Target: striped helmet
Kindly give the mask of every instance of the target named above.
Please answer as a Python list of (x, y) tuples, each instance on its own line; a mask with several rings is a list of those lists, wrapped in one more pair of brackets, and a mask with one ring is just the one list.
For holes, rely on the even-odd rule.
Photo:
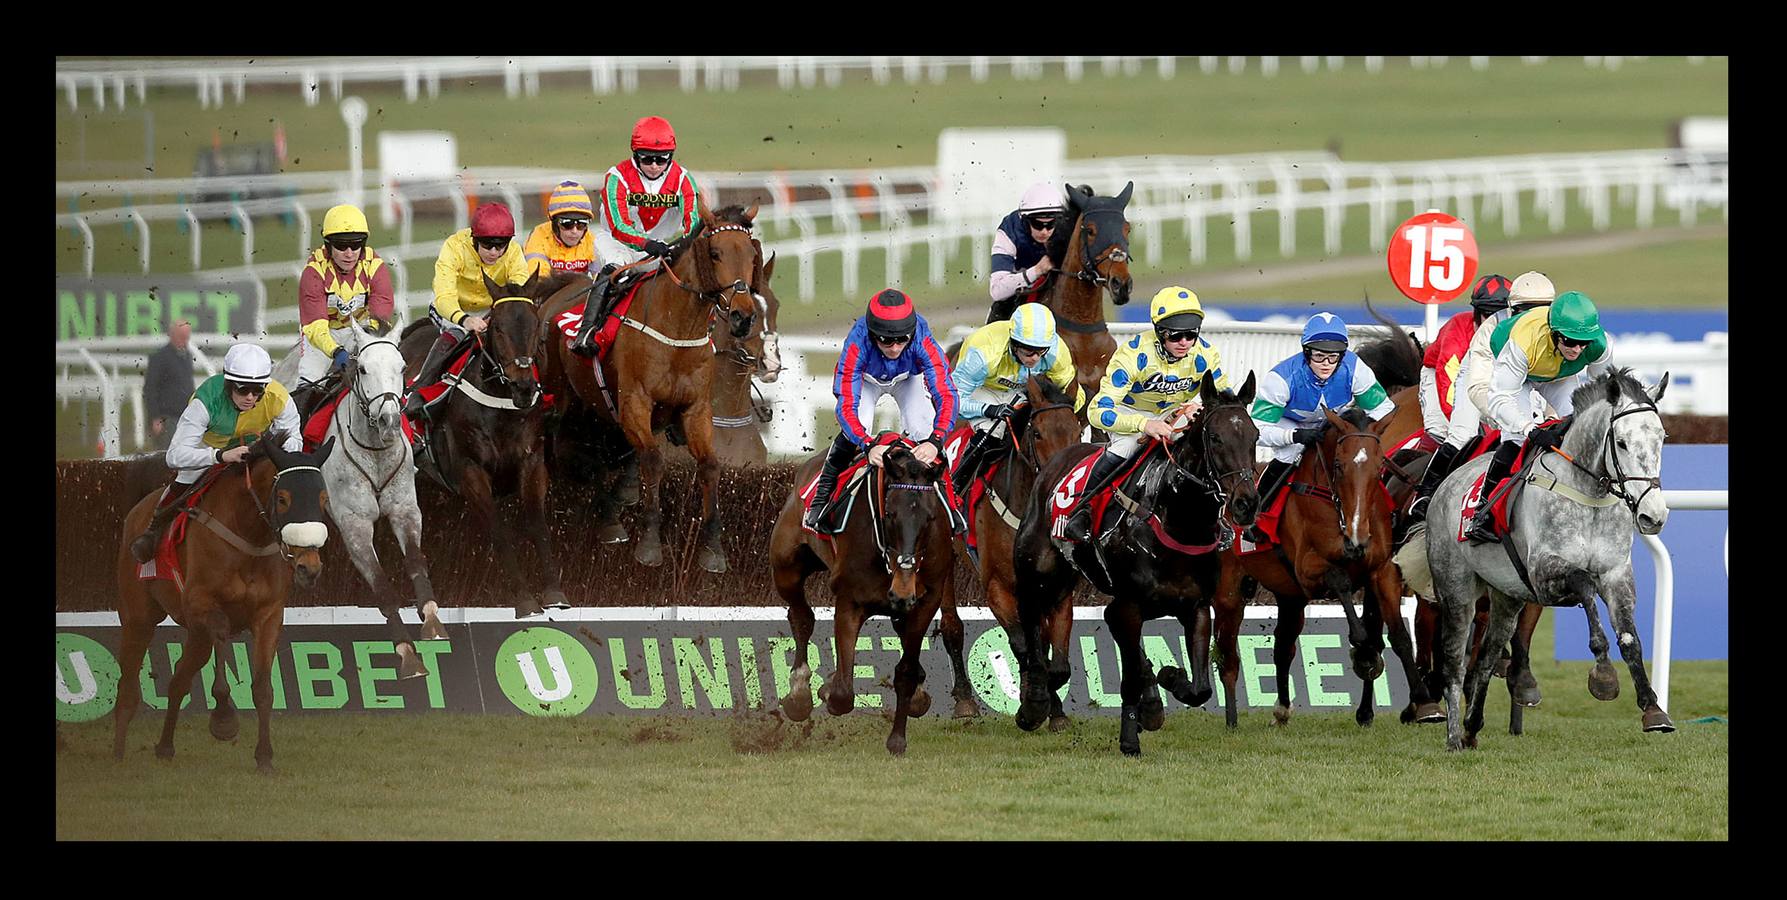
[(547, 212), (548, 217), (557, 217), (590, 219), (593, 215), (593, 206), (586, 190), (576, 181), (563, 181), (554, 189), (548, 201)]
[(1010, 335), (1011, 342), (1030, 348), (1046, 351), (1054, 347), (1056, 340), (1056, 324), (1052, 312), (1041, 303), (1026, 303), (1019, 306), (1010, 319), (1011, 328)]
[(1498, 274), (1489, 274), (1478, 279), (1471, 292), (1470, 302), (1474, 310), (1483, 315), (1488, 315), (1507, 308), (1510, 296), (1511, 284), (1508, 279)]
[(911, 297), (896, 289), (888, 288), (876, 294), (870, 299), (866, 316), (868, 331), (873, 335), (885, 337), (912, 336), (916, 329), (917, 315)]

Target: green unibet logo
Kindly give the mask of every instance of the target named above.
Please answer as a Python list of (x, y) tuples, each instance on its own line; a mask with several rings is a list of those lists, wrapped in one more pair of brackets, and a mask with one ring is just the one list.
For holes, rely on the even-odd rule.
[(112, 653), (98, 642), (78, 634), (64, 633), (57, 635), (56, 714), (59, 721), (78, 722), (95, 720), (111, 712), (115, 704), (122, 670)]
[(552, 628), (536, 627), (521, 630), (507, 638), (499, 648), (495, 662), (497, 681), (504, 693), (517, 708), (530, 715), (545, 716), (575, 716), (587, 709), (595, 698), (598, 686), (598, 671), (592, 656), (573, 636)]
[[(995, 711), (1014, 716), (1019, 706), (1020, 696), (1019, 692), (1021, 663), (1011, 649), (1007, 635), (1003, 628), (993, 627), (982, 632), (975, 640), (969, 651), (966, 666), (970, 681), (979, 697)], [(1071, 685), (1063, 685), (1058, 693), (1065, 699)]]

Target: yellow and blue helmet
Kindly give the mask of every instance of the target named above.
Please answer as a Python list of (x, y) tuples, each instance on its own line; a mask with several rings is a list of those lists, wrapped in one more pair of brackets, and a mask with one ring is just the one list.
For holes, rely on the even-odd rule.
[(1052, 349), (1056, 341), (1056, 323), (1051, 311), (1043, 303), (1023, 303), (1015, 310), (1010, 319), (1011, 327), (1010, 339), (1012, 343), (1028, 348), (1045, 351)]
[(1150, 302), (1150, 318), (1156, 331), (1183, 331), (1200, 329), (1204, 314), (1196, 294), (1188, 289), (1180, 286), (1170, 286), (1156, 293)]

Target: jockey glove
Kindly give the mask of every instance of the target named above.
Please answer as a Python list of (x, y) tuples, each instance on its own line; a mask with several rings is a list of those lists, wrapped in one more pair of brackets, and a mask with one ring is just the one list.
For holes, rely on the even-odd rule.
[(643, 246), (644, 251), (651, 256), (661, 258), (667, 256), (671, 250), (665, 243), (652, 239), (646, 239)]
[(1006, 404), (992, 404), (984, 407), (982, 415), (988, 419), (999, 419), (1008, 415), (1011, 411), (1010, 405)]
[(1559, 443), (1558, 435), (1547, 429), (1535, 428), (1528, 432), (1527, 443), (1536, 450), (1558, 447)]
[(1319, 426), (1297, 428), (1293, 434), (1293, 441), (1306, 447), (1319, 443), (1322, 437), (1323, 429)]
[(349, 361), (349, 352), (344, 348), (338, 348), (334, 353), (332, 359), (331, 369), (333, 373), (338, 373), (344, 371)]

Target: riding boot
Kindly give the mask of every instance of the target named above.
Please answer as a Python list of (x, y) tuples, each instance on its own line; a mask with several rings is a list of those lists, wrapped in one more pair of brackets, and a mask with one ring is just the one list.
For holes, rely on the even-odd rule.
[(1479, 507), (1466, 533), (1472, 543), (1500, 543), (1500, 538), (1494, 534), (1494, 519), (1490, 501), (1496, 486), (1509, 475), (1511, 469), (1522, 448), (1522, 441), (1514, 440), (1501, 443), (1498, 447), (1482, 482)]
[(1414, 497), (1408, 511), (1408, 517), (1412, 520), (1424, 520), (1429, 502), (1432, 495), (1451, 469), (1460, 449), (1446, 442), (1440, 446), (1431, 457), (1422, 480), (1415, 490)]
[(596, 355), (595, 335), (607, 321), (612, 294), (613, 276), (606, 266), (598, 276), (587, 300), (583, 316), (579, 323), (577, 336), (570, 345), (571, 352), (589, 359)]
[(814, 498), (806, 513), (803, 523), (808, 529), (817, 530), (831, 504), (831, 497), (841, 472), (857, 455), (859, 448), (841, 433), (835, 439), (827, 455), (815, 488)]
[(1018, 303), (1018, 296), (1014, 295), (1004, 299), (994, 300), (990, 308), (987, 324), (1010, 319)]
[(460, 338), (450, 332), (442, 332), (431, 348), (410, 388), (403, 410), (405, 417), (414, 418), (420, 415), (426, 403), (420, 393), (420, 388), (430, 385), (439, 379), (453, 351), (459, 344)]
[(995, 436), (995, 432), (1001, 431), (1001, 427), (997, 424), (985, 430), (976, 432), (969, 442), (962, 455), (952, 479), (952, 484), (957, 495), (966, 499), (966, 493), (976, 474), (981, 460), (989, 450), (996, 446), (1003, 435)]
[(132, 541), (130, 549), (133, 558), (140, 564), (146, 564), (152, 560), (162, 532), (180, 511), (180, 505), (172, 501), (190, 486), (176, 482), (168, 485), (157, 502), (156, 507), (144, 532)]
[[(1276, 458), (1269, 462), (1259, 481), (1260, 491), (1259, 514), (1264, 514), (1272, 505), (1277, 492), (1288, 482), (1289, 476), (1295, 467), (1295, 463), (1283, 461)], [(1246, 539), (1255, 544), (1267, 543), (1268, 538), (1260, 529), (1257, 518), (1255, 524), (1249, 527), (1245, 534)]]
[(1100, 458), (1095, 462), (1088, 479), (1087, 487), (1081, 492), (1075, 509), (1069, 516), (1064, 527), (1063, 536), (1075, 542), (1087, 542), (1091, 540), (1092, 516), (1091, 499), (1105, 487), (1112, 477), (1128, 460), (1120, 455), (1107, 451), (1101, 451)]

